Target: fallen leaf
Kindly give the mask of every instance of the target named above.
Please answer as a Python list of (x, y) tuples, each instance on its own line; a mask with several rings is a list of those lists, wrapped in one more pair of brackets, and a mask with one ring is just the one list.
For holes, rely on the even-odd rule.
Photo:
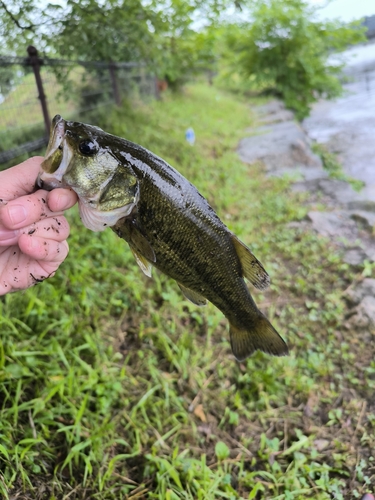
[(194, 414), (203, 422), (207, 422), (207, 420), (205, 414), (203, 410), (203, 406), (204, 405), (200, 404), (196, 406), (194, 410)]
[(328, 447), (328, 445), (331, 443), (327, 440), (323, 439), (316, 439), (313, 443), (316, 450), (320, 452), (321, 451)]

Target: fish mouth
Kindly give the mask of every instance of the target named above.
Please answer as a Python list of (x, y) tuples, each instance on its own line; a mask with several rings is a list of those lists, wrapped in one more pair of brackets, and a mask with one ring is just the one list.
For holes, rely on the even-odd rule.
[(66, 142), (65, 133), (65, 121), (60, 115), (56, 115), (52, 121), (52, 128), (44, 159), (41, 165), (41, 170), (38, 175), (36, 183), (39, 188), (50, 190), (59, 187), (65, 187), (63, 177), (67, 170), (70, 162), (73, 156), (69, 147)]

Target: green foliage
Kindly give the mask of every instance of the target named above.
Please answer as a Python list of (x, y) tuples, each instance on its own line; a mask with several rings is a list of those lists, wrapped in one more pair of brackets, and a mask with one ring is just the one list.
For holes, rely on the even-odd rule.
[(147, 60), (153, 41), (150, 29), (155, 21), (156, 16), (151, 9), (147, 7), (139, 0), (128, 0), (124, 1), (110, 0), (103, 2), (96, 0), (67, 0), (67, 6), (68, 12), (63, 15), (60, 22), (60, 29), (55, 39), (48, 42), (58, 54), (64, 57), (101, 61), (134, 61)]
[(191, 77), (200, 72), (209, 70), (213, 68), (215, 64), (214, 41), (207, 32), (197, 32), (189, 28), (185, 28), (184, 33), (177, 36), (172, 35), (159, 37), (160, 50), (156, 53), (155, 57), (156, 61), (155, 65), (158, 76), (166, 80), (172, 90), (181, 89), (182, 85), (188, 81)]
[(0, 95), (4, 98), (8, 94), (12, 87), (16, 85), (19, 80), (16, 68), (11, 66), (2, 67), (0, 74)]
[[(202, 69), (208, 69), (213, 60), (213, 47), (209, 37), (203, 31), (199, 33), (191, 27), (198, 16), (204, 16), (207, 24), (213, 22), (227, 2), (223, 0), (195, 0), (188, 2), (177, 0), (143, 2), (139, 0), (69, 0), (63, 5), (53, 2), (41, 6), (40, 0), (23, 0), (19, 2), (8, 1), (7, 6), (0, 4), (0, 19), (4, 27), (0, 35), (4, 39), (6, 48), (23, 56), (27, 45), (31, 43), (48, 54), (65, 58), (94, 61), (127, 61), (147, 64), (153, 73), (167, 80), (173, 88), (178, 88), (192, 74)], [(50, 35), (53, 26), (53, 36)]]
[(228, 61), (233, 71), (242, 73), (245, 77), (249, 88), (270, 92), (282, 98), (287, 106), (296, 112), (297, 117), (301, 119), (308, 115), (311, 106), (319, 97), (332, 98), (340, 95), (342, 88), (338, 78), (342, 65), (329, 59), (330, 54), (340, 52), (351, 45), (365, 40), (364, 30), (357, 21), (347, 24), (337, 21), (317, 21), (315, 13), (316, 9), (306, 0), (261, 0), (252, 4), (251, 11), (252, 20), (248, 24), (228, 26), (227, 41), (232, 61)]
[[(186, 82), (188, 78), (200, 71), (213, 69), (215, 62), (215, 38), (211, 35), (215, 32), (213, 28), (221, 11), (228, 6), (226, 0), (194, 0), (189, 2), (178, 0), (172, 0), (167, 2), (155, 2), (155, 8), (160, 14), (159, 24), (156, 28), (155, 37), (156, 48), (155, 55), (155, 70), (159, 77), (166, 79), (172, 89), (181, 88), (182, 84)], [(192, 27), (197, 18), (204, 19), (204, 26), (197, 30)], [(207, 29), (209, 25), (211, 29)]]
[[(35, 4), (36, 0), (23, 0), (20, 2), (13, 0), (6, 1), (0, 0), (0, 29), (1, 51), (1, 55), (8, 55), (9, 51), (13, 53), (18, 51), (24, 57), (27, 45), (29, 45), (35, 36), (35, 29), (37, 25), (37, 21), (35, 15), (37, 9)], [(43, 22), (39, 17), (39, 23)]]
[[(246, 165), (239, 161), (235, 149), (246, 128), (254, 124), (249, 109), (259, 101), (245, 101), (204, 85), (195, 85), (176, 95), (166, 94), (163, 101), (112, 110), (107, 108), (92, 122), (147, 147), (171, 163), (199, 188), (231, 230), (247, 243), (269, 271), (272, 281), (270, 289), (261, 293), (250, 288), (256, 302), (289, 342), (291, 356), (276, 359), (260, 353), (239, 364), (231, 356), (226, 320), (212, 305), (200, 309), (184, 299), (175, 282), (156, 271), (152, 280), (143, 276), (126, 244), (109, 230), (94, 234), (83, 227), (75, 209), (67, 214), (71, 225), (70, 254), (54, 277), (23, 293), (12, 294), (0, 299), (0, 497), (10, 498), (115, 500), (137, 498), (202, 500), (260, 498), (287, 500), (359, 498), (374, 483), (375, 415), (372, 405), (375, 383), (375, 352), (368, 333), (355, 332), (347, 323), (343, 291), (365, 276), (374, 276), (374, 267), (369, 264), (356, 275), (327, 241), (304, 229), (289, 224), (303, 219), (308, 209), (306, 198), (289, 190), (289, 180), (266, 178), (259, 165)], [(192, 125), (198, 137), (194, 148), (185, 141), (185, 129)]]
[[(26, 45), (31, 43), (51, 54), (55, 54), (72, 59), (107, 61), (115, 60), (120, 61), (134, 61), (145, 60), (152, 42), (152, 34), (150, 28), (157, 15), (148, 7), (144, 6), (140, 0), (128, 0), (124, 1), (110, 0), (103, 2), (96, 0), (67, 0), (64, 6), (57, 3), (51, 2), (41, 6), (39, 0), (22, 0), (22, 2), (8, 2), (6, 10), (0, 9), (0, 17), (7, 27), (7, 31), (2, 35), (10, 48), (24, 56)], [(51, 36), (51, 29), (53, 25), (53, 36)]]
[(215, 454), (218, 460), (222, 461), (228, 458), (230, 454), (230, 451), (228, 447), (224, 442), (220, 441), (216, 443), (215, 450)]

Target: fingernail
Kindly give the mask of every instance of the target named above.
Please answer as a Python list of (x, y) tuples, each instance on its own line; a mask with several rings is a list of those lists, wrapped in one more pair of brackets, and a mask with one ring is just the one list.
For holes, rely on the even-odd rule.
[(62, 191), (58, 196), (57, 203), (59, 210), (63, 210), (66, 209), (67, 206), (70, 206), (71, 202), (71, 198), (70, 194), (69, 194), (64, 191)]
[(11, 221), (13, 225), (17, 225), (25, 221), (27, 217), (27, 213), (25, 207), (21, 205), (9, 205), (5, 208), (8, 210), (8, 214)]

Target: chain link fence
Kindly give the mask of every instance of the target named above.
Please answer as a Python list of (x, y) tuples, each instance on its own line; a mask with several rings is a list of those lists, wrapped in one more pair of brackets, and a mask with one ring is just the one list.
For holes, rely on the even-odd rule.
[(28, 47), (28, 58), (0, 56), (0, 170), (20, 162), (33, 154), (43, 154), (48, 138), (51, 119), (57, 113), (68, 119), (75, 119), (82, 121), (93, 111), (103, 107), (119, 105), (124, 98), (128, 99), (158, 97), (158, 86), (156, 78), (148, 73), (146, 67), (140, 64), (123, 62), (119, 63), (72, 61), (39, 57), (34, 47)]

